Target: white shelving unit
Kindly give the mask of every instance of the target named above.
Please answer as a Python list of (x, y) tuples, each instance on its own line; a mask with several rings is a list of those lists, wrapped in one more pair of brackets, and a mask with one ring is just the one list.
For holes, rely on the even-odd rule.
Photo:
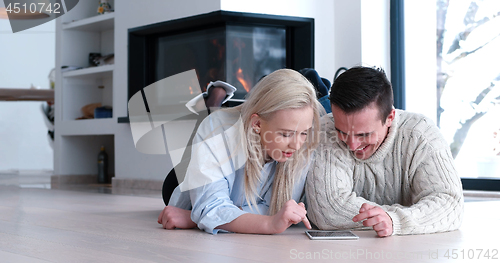
[(65, 78), (77, 77), (90, 78), (100, 78), (108, 76), (112, 76), (113, 71), (114, 69), (114, 65), (107, 65), (103, 66), (86, 68), (70, 71), (68, 71), (61, 74)]
[[(76, 6), (56, 22), (56, 75), (55, 102), (56, 109), (55, 122), (55, 157), (54, 172), (58, 182), (63, 181), (70, 183), (87, 182), (89, 178), (97, 175), (97, 157), (101, 146), (105, 146), (109, 162), (109, 174), (114, 175), (114, 140), (116, 117), (97, 119), (80, 119), (83, 115), (81, 110), (83, 106), (94, 103), (99, 103), (103, 106), (113, 106), (114, 73), (115, 65), (108, 65), (93, 67), (89, 67), (89, 53), (98, 53), (102, 55), (114, 54), (115, 48), (114, 42), (115, 34), (115, 13), (101, 15), (97, 13), (97, 7), (98, 1), (80, 1)], [(79, 175), (88, 179), (86, 180), (77, 180), (73, 182), (66, 180), (60, 180), (61, 175), (73, 178)], [(61, 66), (81, 67), (81, 69), (62, 72)], [(115, 7), (112, 0), (111, 5)]]
[(115, 13), (107, 13), (109, 14), (104, 14), (75, 21), (66, 23), (62, 25), (62, 30), (69, 30), (90, 31), (105, 31), (109, 30), (114, 29), (114, 21)]

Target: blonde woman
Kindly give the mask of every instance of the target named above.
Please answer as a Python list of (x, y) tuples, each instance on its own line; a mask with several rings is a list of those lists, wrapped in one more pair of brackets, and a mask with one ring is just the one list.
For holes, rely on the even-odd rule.
[(324, 108), (317, 102), (315, 89), (309, 81), (296, 71), (282, 68), (270, 74), (257, 83), (248, 96), (246, 102), (237, 107), (217, 111), (208, 116), (201, 124), (193, 141), (191, 160), (184, 181), (174, 191), (168, 205), (159, 216), (158, 221), (166, 229), (199, 227), (209, 233), (215, 234), (221, 230), (242, 233), (271, 234), (284, 232), (290, 225), (303, 222), (307, 228), (311, 228), (303, 203), (298, 203), (303, 193), (306, 176), (311, 155), (319, 140), (319, 117)]

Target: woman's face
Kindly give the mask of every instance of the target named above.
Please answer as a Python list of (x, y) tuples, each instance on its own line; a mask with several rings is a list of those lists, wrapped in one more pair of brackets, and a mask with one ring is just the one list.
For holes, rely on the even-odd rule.
[(308, 106), (302, 108), (281, 110), (271, 114), (270, 119), (263, 119), (256, 114), (252, 115), (252, 127), (254, 131), (260, 134), (261, 140), (261, 144), (265, 154), (266, 161), (270, 161), (272, 159), (278, 162), (284, 162), (289, 159), (293, 155), (295, 151), (299, 150), (306, 140), (307, 136), (311, 129), (313, 121), (313, 109)]

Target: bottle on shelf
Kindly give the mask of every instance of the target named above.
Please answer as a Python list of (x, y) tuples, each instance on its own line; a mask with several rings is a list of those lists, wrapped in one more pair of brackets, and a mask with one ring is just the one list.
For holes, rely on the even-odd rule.
[(98, 170), (98, 183), (102, 184), (105, 183), (109, 183), (108, 168), (108, 156), (103, 145), (102, 147), (101, 145), (101, 149), (98, 155), (98, 166), (97, 164)]

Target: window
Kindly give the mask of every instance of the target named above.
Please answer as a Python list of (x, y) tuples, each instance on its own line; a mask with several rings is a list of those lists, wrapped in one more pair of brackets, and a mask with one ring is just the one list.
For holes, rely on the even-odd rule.
[(405, 109), (424, 114), (434, 120), (449, 143), (464, 189), (475, 190), (500, 190), (500, 0), (465, 0), (461, 1), (437, 0), (431, 2), (391, 0), (391, 29), (397, 23), (404, 28), (404, 33), (391, 33), (391, 55), (398, 56), (393, 50), (398, 50), (394, 45), (402, 42), (405, 49), (402, 60), (404, 67), (405, 91), (396, 91), (400, 87), (395, 87), (395, 93), (405, 94)]
[(455, 159), (457, 168), (464, 184), (464, 189), (500, 190), (500, 134), (500, 1), (494, 0), (477, 0), (459, 1), (437, 0), (437, 29), (436, 33), (437, 57), (437, 123), (446, 139), (450, 144), (451, 151)]

